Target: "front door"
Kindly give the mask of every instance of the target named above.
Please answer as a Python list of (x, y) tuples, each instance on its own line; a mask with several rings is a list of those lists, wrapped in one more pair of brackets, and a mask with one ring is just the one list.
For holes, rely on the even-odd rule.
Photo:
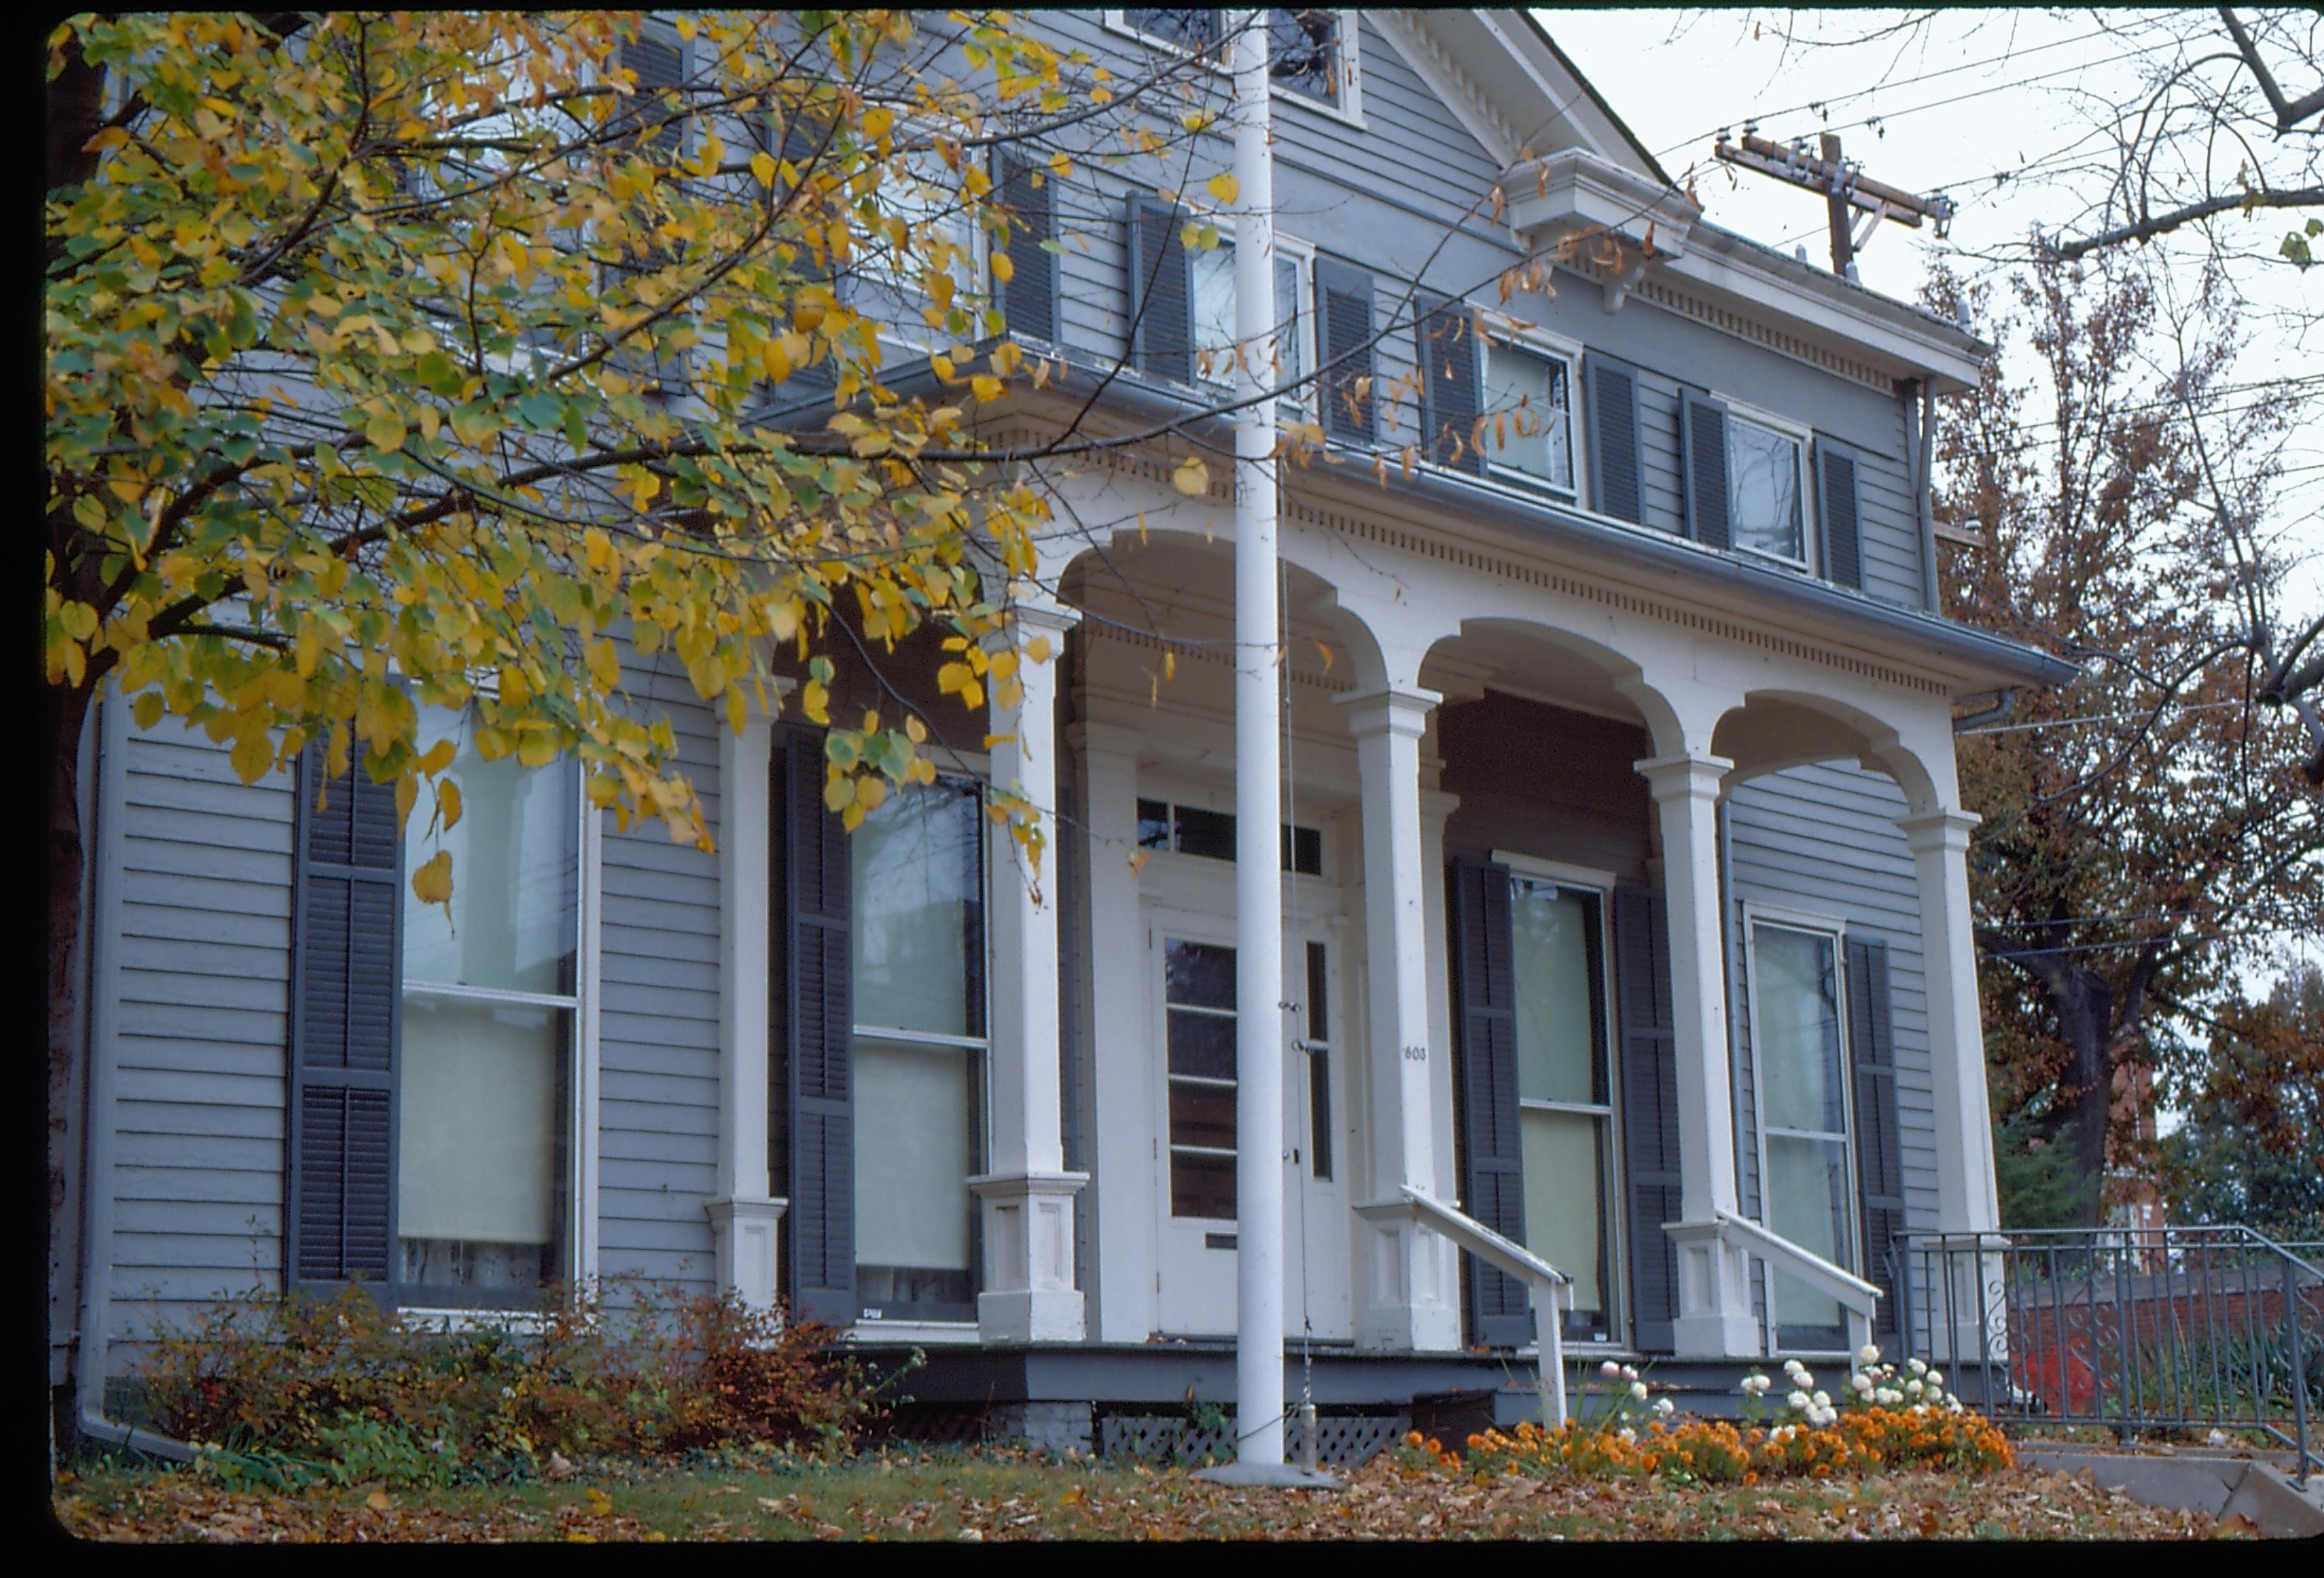
[[(1160, 1331), (1170, 1335), (1230, 1335), (1237, 1324), (1237, 959), (1231, 921), (1148, 904), (1147, 924), (1160, 1120), (1155, 1143), (1159, 1240), (1157, 1279)], [(1291, 925), (1284, 938), (1286, 1028), (1283, 1107), (1285, 1311), (1286, 1338), (1344, 1339), (1350, 1329), (1345, 1145), (1341, 1066), (1344, 1016), (1337, 1010), (1339, 970), (1323, 930)]]

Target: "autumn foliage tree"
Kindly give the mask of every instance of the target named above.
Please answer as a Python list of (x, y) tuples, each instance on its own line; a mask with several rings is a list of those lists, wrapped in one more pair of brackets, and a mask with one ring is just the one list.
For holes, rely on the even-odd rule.
[[(1946, 583), (1948, 613), (2038, 644), (2082, 666), (2081, 678), (2052, 691), (2023, 694), (2006, 720), (1971, 727), (1959, 743), (1965, 798), (1983, 816), (1971, 858), (1991, 1082), (2006, 1145), (2058, 1153), (2072, 1219), (2098, 1220), (2108, 1168), (2152, 1170), (2143, 1135), (2158, 1078), (2185, 1075), (2157, 1059), (2200, 1045), (2182, 1033), (2246, 971), (2268, 965), (2279, 937), (2324, 929), (2324, 802), (2299, 768), (2307, 754), (2301, 720), (2263, 704), (2264, 664), (2250, 638), (2253, 599), (2280, 595), (2291, 547), (2267, 536), (2289, 397), (2231, 383), (2239, 332), (2233, 309), (2213, 291), (2183, 304), (2158, 298), (2150, 274), (2050, 260), (2012, 278), (2001, 292), (1940, 274), (1930, 304), (1979, 319), (1990, 339), (2024, 350), (2030, 376), (2014, 383), (1998, 365), (1941, 413), (1939, 515), (1979, 526), (1977, 546), (1955, 551)], [(2006, 1179), (2026, 1155), (1998, 1157)]]

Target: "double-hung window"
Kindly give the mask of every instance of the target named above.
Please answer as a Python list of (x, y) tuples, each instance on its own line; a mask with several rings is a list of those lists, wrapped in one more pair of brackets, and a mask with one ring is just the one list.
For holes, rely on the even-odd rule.
[(1581, 1341), (1607, 1341), (1617, 1329), (1614, 1111), (1603, 936), (1603, 894), (1594, 889), (1521, 874), (1512, 877), (1510, 901), (1517, 1096), (1526, 1246), (1572, 1278), (1572, 1307), (1566, 1318), (1566, 1334)]
[(1536, 342), (1521, 340), (1514, 344), (1489, 340), (1485, 352), (1483, 438), (1489, 460), (1494, 471), (1571, 499), (1577, 494), (1573, 420), (1577, 383), (1572, 356)]
[(975, 784), (941, 780), (893, 793), (848, 838), (853, 889), (855, 1272), (857, 1302), (862, 1318), (975, 1319), (977, 1252), (974, 1204), (966, 1180), (982, 1169), (985, 1148), (986, 1025), (984, 908), (984, 817)]
[(1244, 357), (1261, 387), (1297, 383), (1285, 402), (1303, 411), (1311, 405), (1306, 382), (1314, 370), (1309, 289), (1312, 278), (1312, 253), (1302, 245), (1276, 235), (1274, 333), (1247, 350), (1238, 350), (1235, 244), (1231, 228), (1222, 225), (1218, 246), (1187, 253), (1194, 370), (1198, 381), (1225, 388), (1233, 385), (1239, 355)]
[(407, 1306), (529, 1306), (541, 1287), (568, 1274), (579, 924), (581, 797), (572, 760), (526, 770), (512, 756), (484, 761), (462, 714), (422, 707), (418, 744), (422, 752), (448, 738), (457, 748), (444, 778), (456, 788), (463, 814), (447, 830), (415, 808), (404, 828), (406, 872), (441, 849), (450, 852), (456, 882), (448, 907), (420, 902), (403, 883), (396, 1158), (397, 1297)]
[[(983, 237), (973, 207), (958, 177), (931, 146), (905, 152), (889, 164), (877, 195), (878, 222), (867, 226), (849, 274), (851, 304), (880, 319), (883, 336), (921, 351), (974, 340), (985, 333)], [(927, 134), (899, 131), (901, 140), (927, 142)]]
[[(1816, 573), (1815, 515), (1808, 502), (1808, 430), (1766, 413), (1688, 390), (1683, 393), (1681, 421), (1682, 480), (1688, 534), (1708, 548), (1745, 552), (1805, 573)], [(1830, 573), (1851, 586), (1859, 577), (1835, 563)]]
[[(1856, 1173), (1851, 1158), (1850, 1096), (1841, 1028), (1847, 1021), (1842, 993), (1839, 938), (1834, 933), (1754, 918), (1749, 929), (1752, 1025), (1759, 1121), (1763, 1219), (1774, 1232), (1848, 1270), (1858, 1269), (1853, 1214)], [(1837, 1301), (1779, 1270), (1771, 1270), (1768, 1296), (1779, 1348), (1829, 1350), (1846, 1346), (1845, 1316)]]
[(1727, 453), (1732, 545), (1805, 570), (1810, 565), (1804, 485), (1804, 444), (1796, 436), (1730, 413)]
[[(528, 1309), (544, 1286), (581, 1273), (570, 1249), (578, 1186), (576, 1149), (582, 881), (582, 795), (569, 758), (536, 770), (482, 759), (461, 714), (423, 706), (417, 738), (422, 752), (448, 738), (456, 749), (442, 777), (463, 809), (448, 828), (416, 809), (400, 831), (393, 787), (372, 782), (363, 766), (327, 780), (323, 747), (310, 744), (301, 764), (293, 896), (294, 946), (289, 1056), (286, 1282), (313, 1291), (359, 1282), (389, 1307)], [(448, 908), (420, 903), (409, 891), (409, 871), (440, 850), (452, 855), (455, 883)]]

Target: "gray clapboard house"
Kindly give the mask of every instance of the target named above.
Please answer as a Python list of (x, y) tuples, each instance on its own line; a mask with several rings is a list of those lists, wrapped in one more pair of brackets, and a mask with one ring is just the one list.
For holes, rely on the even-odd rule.
[[(1526, 13), (1285, 13), (1275, 107), (1280, 365), (1324, 374), (1304, 405), (1334, 457), (1285, 468), (1286, 1297), (1296, 1398), (1384, 1418), (1425, 1395), (1522, 1377), (1534, 1354), (1526, 1290), (1388, 1204), (1412, 1187), (1525, 1244), (1572, 1278), (1568, 1361), (1648, 1358), (1674, 1376), (1844, 1345), (1850, 1287), (1869, 1283), (1892, 1329), (1895, 1235), (1997, 1226), (1951, 719), (1957, 702), (2065, 674), (2055, 661), (1940, 615), (1928, 494), (1928, 401), (1972, 383), (1987, 348), (1947, 322), (1708, 224)], [(937, 785), (894, 798), (851, 839), (821, 807), (821, 742), (791, 715), (729, 733), (676, 671), (631, 655), (634, 702), (667, 715), (713, 821), (715, 854), (585, 813), (576, 773), (460, 758), (455, 929), (402, 881), (422, 837), (367, 780), (236, 780), (222, 746), (106, 701), (96, 748), (89, 1154), (81, 1297), (54, 1349), (88, 1384), (127, 1373), (146, 1333), (257, 1283), (327, 1289), (362, 1278), (403, 1310), (488, 1319), (560, 1281), (629, 1276), (788, 1302), (877, 1356), (926, 1349), (914, 1395), (1085, 1439), (1096, 1420), (1231, 1395), (1236, 1283), (1230, 499), (1173, 487), (1176, 460), (1226, 429), (1204, 417), (1182, 432), (1046, 467), (1057, 530), (1016, 595), (1020, 642), (1047, 645), (1002, 734), (935, 696), (933, 651), (908, 642), (880, 675), (845, 669), (833, 711), (903, 696), (961, 745)], [(995, 172), (1029, 235), (1001, 293), (1013, 330), (1060, 373), (987, 413), (996, 442), (1054, 435), (1120, 363), (1083, 430), (1142, 432), (1218, 401), (1233, 326), (1231, 224), (1216, 252), (1186, 245), (1187, 210), (1093, 161), (1040, 184), (1013, 161)], [(1038, 12), (1028, 20), (1130, 77), (1207, 36), (1209, 13)], [(982, 783), (1016, 784), (1056, 814), (1038, 875), (980, 816)], [(1504, 300), (1499, 278), (1571, 236), (1580, 244)], [(637, 69), (684, 75), (684, 46), (657, 31)], [(1228, 157), (1205, 137), (1185, 193)]]

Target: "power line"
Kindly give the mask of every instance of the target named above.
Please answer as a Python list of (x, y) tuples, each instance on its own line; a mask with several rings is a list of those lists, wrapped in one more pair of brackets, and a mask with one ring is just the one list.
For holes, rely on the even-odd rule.
[[(1883, 91), (1892, 91), (1942, 77), (1996, 64), (2096, 38), (2109, 31), (2102, 28), (2072, 38), (2009, 51), (1978, 60), (1944, 68), (1894, 81), (1885, 81), (1871, 88), (1767, 112), (1770, 116), (1793, 114), (1806, 110), (1818, 110)], [(1714, 127), (1656, 152), (1657, 161), (1713, 134), (1720, 128)]]

